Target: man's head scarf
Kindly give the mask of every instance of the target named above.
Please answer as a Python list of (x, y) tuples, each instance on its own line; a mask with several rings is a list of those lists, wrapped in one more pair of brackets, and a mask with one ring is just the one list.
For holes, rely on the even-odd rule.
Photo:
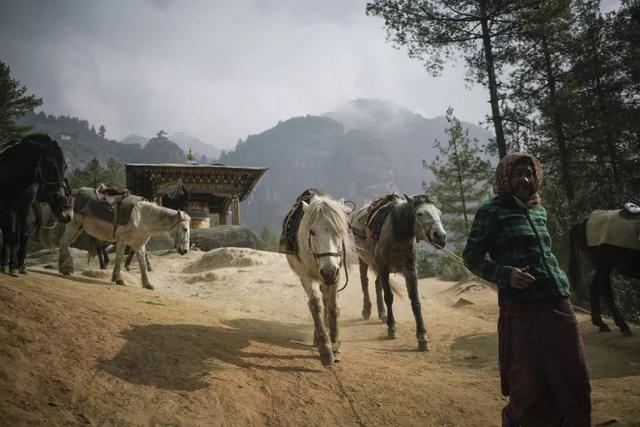
[(541, 165), (538, 159), (531, 154), (519, 152), (515, 152), (507, 155), (501, 159), (496, 169), (495, 179), (493, 191), (495, 195), (499, 196), (507, 193), (511, 193), (511, 178), (515, 165), (527, 161), (533, 170), (534, 180), (534, 192), (528, 202), (526, 202), (527, 206), (532, 207), (537, 205), (541, 202), (541, 198), (538, 192), (543, 180), (543, 174)]

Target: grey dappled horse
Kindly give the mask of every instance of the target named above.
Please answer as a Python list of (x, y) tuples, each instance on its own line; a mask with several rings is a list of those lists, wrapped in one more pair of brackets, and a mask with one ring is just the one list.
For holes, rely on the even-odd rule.
[[(389, 338), (397, 338), (396, 325), (392, 307), (394, 297), (389, 280), (389, 273), (401, 273), (404, 277), (416, 324), (416, 332), (419, 350), (424, 351), (429, 350), (427, 333), (423, 321), (419, 296), (416, 263), (416, 241), (427, 241), (437, 247), (444, 247), (447, 237), (441, 221), (441, 212), (428, 195), (421, 194), (412, 197), (392, 195), (387, 196), (390, 205), (388, 214), (384, 218), (379, 229), (379, 234), (375, 237), (368, 233), (362, 233), (363, 221), (365, 226), (368, 206), (361, 208), (351, 216), (351, 226), (354, 230), (357, 253), (359, 257), (361, 282), (364, 296), (362, 316), (366, 319), (370, 318), (371, 302), (368, 290), (367, 267), (372, 267), (377, 276), (376, 281), (376, 288), (378, 315), (381, 320), (386, 320)], [(382, 302), (383, 294), (386, 311)]]

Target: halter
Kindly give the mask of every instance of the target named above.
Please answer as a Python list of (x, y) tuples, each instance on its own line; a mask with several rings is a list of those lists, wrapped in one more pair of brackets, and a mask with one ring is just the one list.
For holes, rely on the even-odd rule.
[(311, 240), (311, 233), (309, 233), (308, 238), (308, 245), (316, 263), (319, 267), (318, 258), (325, 257), (340, 257), (339, 265), (338, 270), (343, 267), (345, 271), (345, 285), (337, 291), (339, 292), (346, 288), (348, 281), (348, 270), (344, 262), (344, 254), (346, 254), (346, 250), (344, 240), (341, 240), (342, 246), (342, 251), (338, 252), (330, 252), (316, 253), (312, 245)]
[[(435, 247), (439, 249), (441, 248), (433, 242), (431, 238), (431, 231), (433, 227), (434, 224), (439, 223), (442, 227), (442, 221), (440, 220), (433, 219), (426, 224), (428, 224), (428, 228), (427, 228), (425, 233), (424, 233), (427, 239), (427, 241)], [(420, 229), (423, 229), (422, 224), (420, 224), (416, 221), (415, 212), (413, 216), (414, 224), (414, 231), (416, 227), (418, 224)]]
[(41, 165), (42, 161), (42, 156), (38, 157), (38, 161), (34, 176), (34, 179), (42, 189), (43, 188), (54, 186), (63, 187), (65, 192), (65, 195), (69, 195), (71, 192), (65, 177), (58, 181), (46, 181), (44, 178)]

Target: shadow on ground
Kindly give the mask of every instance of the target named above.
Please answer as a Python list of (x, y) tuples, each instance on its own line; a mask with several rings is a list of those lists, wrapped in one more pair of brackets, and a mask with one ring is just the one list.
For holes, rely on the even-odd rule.
[[(112, 359), (98, 361), (98, 368), (130, 383), (148, 385), (169, 390), (192, 391), (208, 387), (207, 376), (214, 370), (221, 369), (225, 363), (239, 367), (286, 372), (321, 372), (319, 360), (313, 347), (305, 346), (295, 342), (304, 340), (305, 332), (304, 326), (252, 319), (234, 319), (226, 322), (220, 327), (187, 324), (175, 325), (136, 325), (122, 331), (120, 336), (128, 341), (120, 352)], [(260, 350), (245, 350), (257, 342)], [(317, 361), (318, 366), (308, 363), (309, 360)]]

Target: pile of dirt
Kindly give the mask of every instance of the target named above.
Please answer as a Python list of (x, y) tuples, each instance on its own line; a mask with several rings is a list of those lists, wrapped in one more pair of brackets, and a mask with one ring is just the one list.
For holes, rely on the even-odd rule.
[(198, 273), (222, 268), (237, 267), (243, 267), (265, 265), (281, 256), (273, 253), (246, 248), (225, 247), (212, 250), (203, 254), (198, 260), (187, 265), (183, 270), (184, 273)]

